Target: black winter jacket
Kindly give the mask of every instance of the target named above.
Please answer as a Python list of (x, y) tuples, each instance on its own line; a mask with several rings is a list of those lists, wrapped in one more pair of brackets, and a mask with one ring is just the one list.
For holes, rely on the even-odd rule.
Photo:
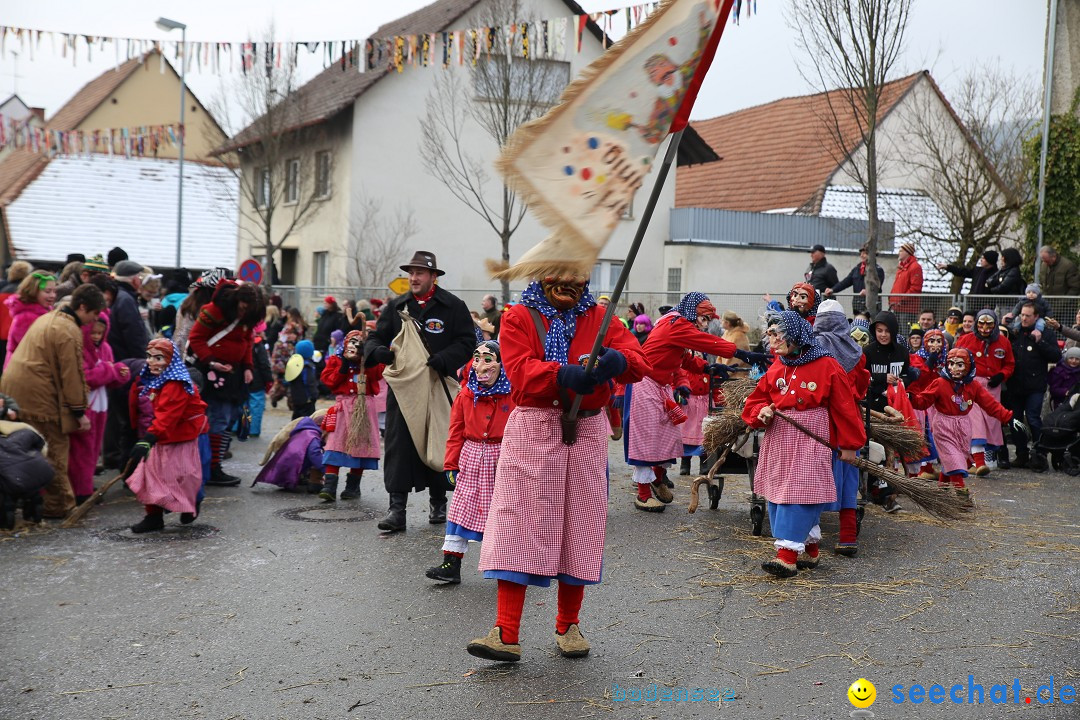
[[(900, 378), (905, 384), (909, 384), (918, 377), (917, 370), (911, 367), (909, 352), (897, 341), (898, 323), (895, 314), (889, 311), (880, 311), (870, 326), (870, 341), (864, 350), (868, 370), (871, 375), (868, 397), (872, 409), (881, 412), (887, 404), (886, 393), (888, 388), (887, 375), (891, 374)], [(877, 324), (883, 324), (889, 329), (892, 339), (888, 345), (877, 343), (875, 329)]]
[(831, 288), (837, 284), (838, 278), (836, 269), (824, 258), (816, 264), (811, 262), (804, 274), (805, 280), (809, 283), (817, 290), (822, 293), (827, 289)]
[(368, 368), (379, 363), (370, 356), (375, 347), (388, 347), (401, 329), (400, 311), (404, 309), (421, 324), (422, 328), (420, 335), (431, 353), (433, 369), (445, 376), (454, 376), (469, 360), (476, 345), (473, 321), (470, 313), (464, 302), (446, 290), (436, 286), (435, 293), (422, 309), (410, 292), (387, 303), (365, 345), (365, 356)]
[(1021, 326), (1016, 330), (1010, 331), (1009, 337), (1012, 347), (1016, 365), (1013, 374), (1007, 382), (1006, 395), (1028, 395), (1047, 391), (1048, 365), (1057, 363), (1062, 357), (1054, 332), (1048, 328), (1044, 329), (1039, 340), (1035, 341), (1031, 334), (1034, 327), (1029, 329)]
[(144, 358), (149, 340), (149, 333), (140, 313), (136, 291), (128, 282), (118, 282), (118, 292), (110, 310), (110, 329), (107, 338), (116, 360)]
[(945, 267), (947, 271), (957, 276), (971, 279), (970, 295), (984, 295), (989, 293), (987, 286), (988, 281), (995, 273), (995, 269), (991, 267), (985, 267), (980, 265), (970, 268), (954, 264), (949, 264)]
[[(831, 288), (834, 295), (850, 287), (855, 294), (859, 294), (866, 288), (865, 277), (865, 273), (860, 271), (863, 269), (863, 263), (856, 264), (845, 278)], [(879, 288), (884, 279), (884, 271), (881, 266), (877, 266), (877, 272), (879, 279)]]

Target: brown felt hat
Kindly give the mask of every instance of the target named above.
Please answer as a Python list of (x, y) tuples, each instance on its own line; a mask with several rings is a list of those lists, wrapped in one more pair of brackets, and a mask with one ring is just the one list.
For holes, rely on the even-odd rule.
[(412, 259), (409, 263), (400, 266), (400, 270), (407, 271), (413, 268), (430, 270), (437, 276), (445, 275), (445, 271), (438, 269), (437, 264), (436, 257), (433, 253), (425, 251), (416, 251)]

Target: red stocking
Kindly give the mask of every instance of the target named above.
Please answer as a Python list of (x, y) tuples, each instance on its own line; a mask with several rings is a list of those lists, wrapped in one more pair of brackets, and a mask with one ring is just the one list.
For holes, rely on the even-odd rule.
[(839, 511), (840, 530), (839, 535), (839, 542), (844, 543), (855, 543), (857, 540), (857, 533), (856, 510), (853, 508), (844, 508)]
[(497, 609), (496, 625), (502, 629), (502, 641), (507, 644), (517, 644), (519, 640), (520, 623), (527, 586), (507, 580), (498, 580)]
[(579, 623), (579, 613), (583, 598), (584, 590), (584, 585), (576, 585), (560, 581), (558, 585), (556, 626), (556, 633), (565, 634), (570, 626)]

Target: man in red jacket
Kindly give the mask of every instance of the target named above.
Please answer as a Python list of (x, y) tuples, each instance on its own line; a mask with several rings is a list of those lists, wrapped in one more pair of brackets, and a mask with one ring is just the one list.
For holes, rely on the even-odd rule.
[(922, 293), (923, 283), (923, 274), (921, 266), (915, 258), (915, 248), (912, 242), (904, 242), (898, 252), (899, 262), (889, 301), (890, 309), (897, 315), (901, 329), (905, 336), (920, 311), (921, 300), (917, 296)]
[(257, 286), (223, 279), (216, 288), (212, 301), (201, 308), (189, 336), (188, 351), (196, 357), (196, 366), (204, 374), (203, 397), (208, 406), (209, 434), (211, 449), (211, 475), (207, 485), (232, 486), (240, 484), (240, 479), (225, 472), (221, 467), (231, 440), (228, 428), (237, 420), (253, 375), (252, 330), (264, 316), (265, 304)]

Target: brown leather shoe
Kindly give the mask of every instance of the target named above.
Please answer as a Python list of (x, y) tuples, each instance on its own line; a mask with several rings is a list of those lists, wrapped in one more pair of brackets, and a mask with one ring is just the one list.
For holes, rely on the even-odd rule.
[(578, 658), (587, 656), (590, 652), (591, 646), (583, 636), (577, 624), (572, 624), (564, 634), (555, 633), (555, 637), (561, 656), (569, 658)]
[(496, 626), (484, 637), (475, 639), (468, 644), (467, 651), (471, 655), (492, 661), (511, 662), (516, 662), (520, 660), (521, 654), (520, 644), (507, 644), (502, 641), (501, 630), (500, 626)]

